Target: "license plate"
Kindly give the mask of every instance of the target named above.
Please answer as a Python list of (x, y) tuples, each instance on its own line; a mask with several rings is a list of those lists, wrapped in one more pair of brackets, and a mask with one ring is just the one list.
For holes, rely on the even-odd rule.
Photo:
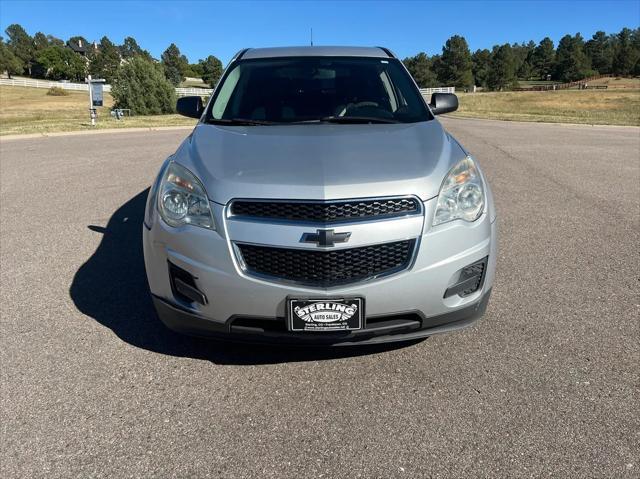
[(290, 331), (317, 331), (321, 332), (357, 330), (362, 329), (364, 316), (364, 298), (325, 299), (288, 299), (287, 304), (288, 327)]

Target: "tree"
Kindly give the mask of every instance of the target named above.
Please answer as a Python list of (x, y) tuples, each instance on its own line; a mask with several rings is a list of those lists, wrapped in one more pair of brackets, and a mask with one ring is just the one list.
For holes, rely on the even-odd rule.
[(574, 36), (566, 35), (560, 40), (556, 53), (555, 76), (558, 80), (565, 82), (571, 82), (583, 79), (593, 74), (588, 58), (584, 52), (584, 41), (579, 33)]
[(162, 63), (166, 78), (175, 86), (179, 85), (184, 79), (184, 72), (188, 67), (188, 61), (186, 57), (180, 53), (180, 51), (176, 45), (173, 42), (163, 53), (161, 56)]
[(432, 63), (428, 56), (423, 52), (421, 52), (412, 57), (405, 58), (403, 62), (420, 88), (425, 88), (437, 86), (438, 81), (435, 73), (432, 68)]
[(548, 75), (552, 75), (555, 61), (555, 54), (554, 43), (549, 37), (545, 37), (535, 49), (532, 55), (532, 74), (541, 79), (546, 79)]
[(49, 43), (49, 45), (56, 46), (63, 46), (65, 45), (64, 41), (54, 36), (49, 34), (48, 36), (47, 34), (47, 39)]
[(533, 56), (536, 46), (534, 42), (530, 41), (529, 43), (515, 44), (512, 47), (516, 61), (516, 74), (517, 78), (527, 80), (533, 75)]
[(147, 50), (143, 50), (138, 44), (136, 40), (133, 37), (129, 36), (124, 39), (123, 44), (119, 48), (120, 54), (123, 59), (127, 59), (131, 58), (135, 56), (143, 56), (148, 60), (152, 60), (151, 54)]
[(491, 89), (500, 91), (508, 87), (511, 87), (517, 84), (516, 69), (517, 62), (512, 47), (508, 44), (494, 47), (491, 57), (490, 68), (487, 81), (488, 85)]
[(105, 35), (100, 41), (99, 47), (97, 50), (93, 50), (89, 56), (89, 73), (95, 77), (105, 79), (107, 83), (111, 83), (116, 76), (121, 63), (121, 59), (119, 50)]
[(23, 65), (20, 59), (17, 58), (9, 48), (2, 38), (0, 36), (0, 73), (6, 72), (9, 78), (15, 74), (22, 73), (23, 69)]
[(84, 78), (85, 72), (85, 62), (81, 57), (68, 48), (59, 46), (49, 46), (38, 53), (36, 60), (37, 64), (41, 67), (45, 77), (54, 80), (59, 80), (64, 79), (74, 81), (80, 81)]
[(612, 64), (612, 70), (617, 75), (630, 75), (634, 70), (634, 68), (640, 56), (640, 51), (634, 47), (633, 31), (628, 28), (623, 28), (616, 36), (615, 55)]
[(197, 63), (191, 64), (189, 64), (188, 73), (190, 73), (186, 76), (190, 76), (198, 78), (202, 78), (203, 74), (204, 74), (203, 65), (201, 62), (203, 62), (203, 60), (201, 60)]
[(112, 86), (111, 94), (115, 101), (115, 108), (127, 108), (131, 110), (132, 114), (143, 115), (170, 113), (174, 112), (176, 99), (174, 86), (165, 78), (162, 65), (155, 64), (141, 56), (134, 56), (120, 68)]
[(479, 48), (472, 56), (472, 70), (474, 78), (474, 84), (485, 88), (489, 85), (487, 83), (491, 66), (490, 64), (491, 60), (491, 52), (487, 49), (480, 50)]
[(216, 56), (210, 55), (204, 60), (200, 60), (200, 63), (202, 66), (203, 73), (202, 77), (203, 81), (211, 86), (211, 88), (214, 88), (221, 76), (223, 71), (222, 63)]
[(23, 73), (25, 70), (30, 76), (33, 61), (34, 51), (33, 39), (29, 36), (22, 26), (18, 24), (12, 24), (6, 28), (5, 32), (8, 37), (7, 45), (15, 57), (17, 57), (22, 64)]
[(610, 73), (611, 71), (613, 56), (612, 43), (604, 31), (598, 31), (591, 37), (593, 38), (585, 43), (585, 52), (591, 63), (591, 67), (599, 73), (601, 74)]
[(455, 35), (448, 39), (442, 50), (440, 69), (438, 72), (438, 79), (442, 84), (455, 86), (461, 88), (467, 88), (473, 85), (472, 61), (470, 52), (465, 38), (461, 36)]
[(68, 44), (72, 44), (80, 46), (81, 45), (86, 47), (89, 43), (84, 36), (73, 36), (71, 37), (70, 37), (67, 43)]
[(45, 34), (41, 32), (37, 32), (33, 37), (33, 41), (35, 52), (41, 51), (49, 46), (49, 40)]
[(632, 75), (636, 76), (640, 76), (640, 28), (636, 28), (632, 33), (632, 45), (636, 55), (637, 59), (634, 67), (633, 68)]
[[(64, 63), (64, 60), (60, 60), (61, 56), (57, 53), (53, 53), (49, 52), (45, 55), (47, 66), (38, 61), (41, 52), (52, 46), (62, 47), (66, 46), (63, 41), (51, 35), (46, 35), (42, 32), (38, 32), (33, 36), (34, 52), (34, 59), (32, 63), (31, 76), (35, 78), (47, 78), (47, 73), (51, 63), (56, 63), (58, 66), (56, 75), (62, 75), (62, 72), (68, 71), (68, 68), (60, 66)], [(76, 61), (70, 60), (75, 65)], [(70, 70), (75, 70), (75, 67)]]

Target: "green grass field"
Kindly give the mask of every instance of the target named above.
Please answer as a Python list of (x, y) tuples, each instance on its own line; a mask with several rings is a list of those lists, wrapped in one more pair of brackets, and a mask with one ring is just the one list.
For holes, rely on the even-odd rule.
[(491, 93), (459, 94), (460, 108), (452, 116), (518, 121), (550, 122), (592, 124), (625, 125), (640, 126), (640, 89), (619, 89), (595, 90), (570, 90), (539, 92), (499, 92)]
[(109, 94), (105, 94), (105, 106), (98, 109), (98, 121), (95, 128), (90, 125), (88, 98), (87, 92), (72, 92), (67, 96), (49, 96), (46, 89), (0, 86), (0, 135), (39, 133), (114, 128), (141, 127), (154, 127), (188, 125), (195, 125), (196, 121), (179, 115), (167, 115), (128, 117), (119, 121), (112, 118), (109, 113), (114, 102)]

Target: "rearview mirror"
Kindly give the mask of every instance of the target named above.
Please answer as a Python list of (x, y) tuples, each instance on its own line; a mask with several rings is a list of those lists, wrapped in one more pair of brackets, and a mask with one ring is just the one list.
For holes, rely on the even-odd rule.
[(194, 118), (200, 118), (204, 109), (202, 99), (200, 96), (189, 96), (185, 97), (178, 98), (176, 107), (177, 113), (187, 117)]
[(456, 95), (451, 93), (433, 93), (431, 99), (430, 106), (431, 110), (434, 115), (438, 115), (455, 111), (458, 109), (458, 99)]

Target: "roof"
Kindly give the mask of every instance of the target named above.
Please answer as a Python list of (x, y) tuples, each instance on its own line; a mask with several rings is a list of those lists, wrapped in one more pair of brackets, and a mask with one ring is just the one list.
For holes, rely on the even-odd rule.
[(68, 42), (67, 44), (69, 48), (78, 53), (85, 53), (89, 51), (89, 49), (86, 45), (80, 46), (77, 43), (73, 42)]
[(368, 57), (387, 58), (394, 57), (390, 51), (381, 47), (338, 46), (298, 46), (296, 47), (281, 47), (259, 48), (252, 48), (245, 50), (241, 57), (243, 59), (256, 59), (261, 58), (313, 56), (341, 56)]

